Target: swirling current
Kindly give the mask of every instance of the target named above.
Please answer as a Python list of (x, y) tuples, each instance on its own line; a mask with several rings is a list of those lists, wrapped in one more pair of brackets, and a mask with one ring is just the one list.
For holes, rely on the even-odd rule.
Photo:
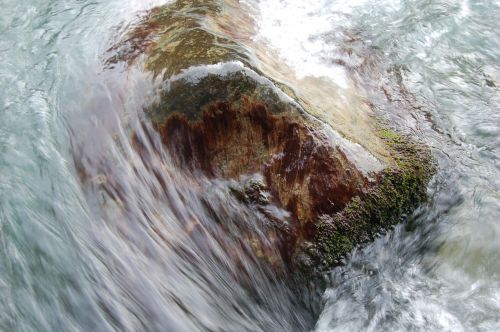
[[(3, 0), (0, 30), (0, 331), (500, 331), (500, 88), (500, 2), (492, 0), (359, 0), (346, 2), (334, 0), (248, 0), (243, 3), (251, 8), (257, 24), (256, 38), (278, 52), (282, 60), (301, 76), (324, 76), (342, 88), (354, 85), (369, 95), (382, 76), (359, 87), (354, 82), (359, 73), (349, 72), (337, 64), (364, 61), (356, 43), (345, 43), (353, 34), (374, 50), (387, 68), (397, 69), (400, 84), (415, 97), (413, 112), (397, 114), (399, 121), (431, 147), (438, 170), (428, 188), (430, 200), (392, 230), (383, 233), (372, 243), (356, 249), (336, 268), (325, 274), (326, 290), (320, 294), (299, 295), (293, 282), (278, 277), (261, 264), (249, 246), (257, 241), (270, 252), (274, 250), (262, 232), (260, 215), (231, 196), (231, 180), (215, 180), (178, 168), (164, 150), (155, 131), (143, 119), (143, 107), (155, 99), (154, 79), (146, 71), (105, 67), (105, 58), (111, 47), (145, 11), (167, 1), (141, 0)], [(91, 179), (82, 183), (82, 168)], [(284, 215), (288, 212), (275, 207), (275, 215)], [(142, 145), (139, 151), (133, 138), (139, 137)]]

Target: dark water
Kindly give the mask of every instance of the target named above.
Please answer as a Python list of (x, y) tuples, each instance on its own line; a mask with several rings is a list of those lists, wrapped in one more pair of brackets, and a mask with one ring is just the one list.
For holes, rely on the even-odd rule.
[[(337, 57), (344, 30), (356, 31), (389, 67), (400, 68), (402, 84), (417, 97), (418, 110), (396, 116), (431, 146), (440, 170), (429, 187), (430, 200), (403, 224), (365, 248), (354, 251), (344, 265), (326, 276), (331, 286), (325, 291), (318, 318), (299, 300), (292, 283), (261, 265), (255, 247), (266, 248), (266, 256), (273, 256), (273, 247), (264, 234), (265, 225), (257, 212), (239, 203), (230, 193), (239, 182), (210, 180), (174, 167), (155, 134), (142, 120), (142, 107), (154, 100), (154, 85), (148, 73), (120, 68), (105, 71), (103, 64), (106, 51), (138, 13), (163, 1), (3, 1), (0, 19), (0, 329), (7, 331), (140, 331), (145, 330), (182, 331), (500, 331), (500, 104), (500, 38), (497, 32), (500, 19), (500, 3), (493, 1), (362, 1), (346, 3), (338, 1), (246, 1), (255, 9), (259, 32), (257, 38), (279, 50), (284, 60), (302, 76), (326, 76), (344, 90), (352, 86), (351, 76), (331, 60)], [(132, 133), (142, 145), (140, 150), (133, 147)], [(355, 53), (345, 61), (361, 61)], [(287, 214), (276, 208), (272, 213)]]

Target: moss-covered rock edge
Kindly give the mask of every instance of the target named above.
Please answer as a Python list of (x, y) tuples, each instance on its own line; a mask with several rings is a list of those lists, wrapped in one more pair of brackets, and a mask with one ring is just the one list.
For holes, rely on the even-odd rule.
[(324, 216), (315, 224), (316, 230), (314, 239), (296, 252), (296, 257), (303, 256), (294, 262), (297, 264), (295, 271), (296, 276), (309, 278), (313, 275), (318, 275), (327, 270), (342, 264), (343, 257), (352, 251), (354, 247), (368, 242), (374, 239), (376, 235), (400, 222), (417, 207), (427, 200), (427, 185), (435, 172), (436, 166), (429, 147), (409, 136), (400, 134), (392, 129), (380, 119), (376, 119), (377, 135), (384, 140), (395, 163), (378, 174), (373, 185), (360, 195), (354, 197), (345, 208), (332, 216)]

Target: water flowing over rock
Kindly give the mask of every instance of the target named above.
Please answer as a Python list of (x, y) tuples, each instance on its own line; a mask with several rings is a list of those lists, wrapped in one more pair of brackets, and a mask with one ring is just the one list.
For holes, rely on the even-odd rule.
[[(316, 78), (296, 79), (292, 69), (283, 64), (262, 44), (252, 39), (255, 29), (251, 14), (235, 7), (243, 5), (235, 1), (179, 1), (152, 10), (110, 51), (109, 66), (124, 60), (131, 66), (142, 65), (163, 81), (159, 101), (145, 110), (176, 164), (186, 170), (203, 172), (207, 177), (237, 180), (231, 192), (236, 198), (262, 212), (269, 221), (269, 236), (274, 238), (286, 267), (298, 273), (311, 274), (340, 263), (341, 258), (356, 246), (371, 239), (378, 232), (394, 224), (425, 199), (426, 186), (432, 173), (432, 164), (429, 150), (411, 138), (394, 131), (384, 116), (374, 112), (376, 104), (351, 92), (348, 104), (337, 104), (337, 86)], [(285, 210), (287, 214), (273, 213), (273, 206)], [(136, 149), (141, 150), (140, 137), (135, 137)]]

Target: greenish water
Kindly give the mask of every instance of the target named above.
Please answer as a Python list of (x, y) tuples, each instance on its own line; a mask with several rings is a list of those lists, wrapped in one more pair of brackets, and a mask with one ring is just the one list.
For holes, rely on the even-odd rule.
[[(191, 175), (174, 168), (165, 152), (149, 159), (130, 148), (131, 130), (150, 143), (146, 151), (162, 151), (153, 132), (140, 124), (142, 106), (154, 97), (148, 74), (103, 68), (106, 51), (141, 11), (163, 1), (4, 1), (0, 22), (0, 330), (15, 331), (375, 331), (500, 331), (500, 38), (497, 32), (500, 15), (499, 1), (407, 1), (399, 0), (341, 2), (337, 1), (246, 1), (258, 11), (259, 35), (302, 75), (325, 75), (342, 86), (350, 82), (334, 64), (347, 31), (356, 31), (388, 67), (401, 68), (401, 81), (422, 106), (410, 114), (390, 110), (392, 115), (432, 146), (440, 170), (429, 187), (430, 201), (405, 222), (367, 247), (354, 251), (344, 266), (331, 271), (322, 306), (315, 315), (296, 299), (292, 286), (274, 277), (247, 252), (238, 234), (252, 232), (258, 239), (260, 216), (228, 195), (228, 183), (204, 180), (194, 183)], [(92, 180), (82, 183), (77, 171), (83, 168)], [(233, 227), (226, 229), (214, 221), (228, 219)], [(154, 170), (155, 162), (163, 165), (161, 177)], [(112, 167), (114, 178), (101, 179)], [(366, 94), (378, 83), (366, 82)], [(347, 62), (358, 62), (355, 49)], [(130, 203), (125, 212), (116, 200)], [(206, 189), (201, 195), (197, 188), (201, 182)], [(104, 190), (96, 184), (105, 181)], [(191, 223), (188, 231), (182, 226)]]

